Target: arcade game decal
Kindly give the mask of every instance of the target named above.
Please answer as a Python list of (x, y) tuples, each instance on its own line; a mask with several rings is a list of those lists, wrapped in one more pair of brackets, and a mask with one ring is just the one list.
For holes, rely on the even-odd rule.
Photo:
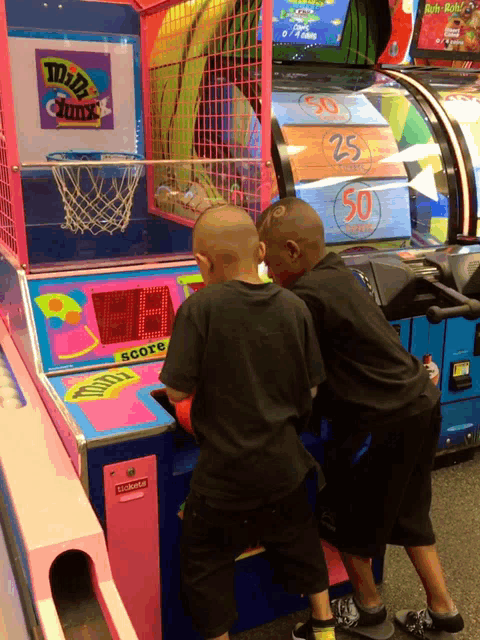
[[(415, 28), (412, 50), (412, 56), (419, 60), (442, 60), (442, 66), (458, 66), (478, 68), (480, 60), (480, 0), (472, 0), (452, 2), (445, 0), (420, 0), (419, 10)], [(448, 59), (450, 64), (445, 63)]]
[(326, 242), (330, 244), (410, 238), (411, 230), (408, 179), (403, 161), (395, 161), (398, 148), (389, 123), (366, 96), (343, 94), (308, 94), (274, 91), (272, 98), (273, 109), (289, 153), (295, 184), (296, 195), (309, 203), (319, 214), (325, 226)]
[(162, 364), (157, 362), (107, 369), (52, 377), (50, 381), (70, 413), (82, 430), (88, 441), (108, 434), (109, 437), (125, 433), (125, 431), (136, 432), (157, 427), (170, 427), (175, 419), (153, 398), (152, 393), (163, 386), (158, 379)]
[(38, 49), (35, 51), (37, 74), (40, 120), (42, 129), (71, 128), (91, 128), (114, 129), (111, 61), (109, 53), (69, 51), (46, 49)]
[(88, 366), (115, 363), (129, 365), (152, 359), (162, 359), (166, 356), (175, 313), (182, 301), (203, 285), (197, 267), (185, 266), (181, 269), (165, 269), (154, 272), (103, 274), (74, 278), (57, 278), (30, 281), (29, 286), (34, 316), (43, 364), (46, 371), (56, 371)]

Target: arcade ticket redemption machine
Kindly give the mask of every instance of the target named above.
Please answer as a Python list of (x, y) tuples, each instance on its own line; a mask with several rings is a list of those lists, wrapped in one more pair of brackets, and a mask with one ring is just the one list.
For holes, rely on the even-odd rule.
[[(467, 312), (445, 309), (454, 300), (477, 312), (457, 276), (471, 269), (471, 248), (445, 248), (469, 222), (464, 185), (465, 167), (456, 137), (422, 93), (412, 91), (393, 73), (358, 67), (339, 68), (359, 46), (354, 25), (366, 22), (355, 1), (340, 0), (317, 7), (254, 0), (165, 3), (146, 0), (126, 2), (9, 0), (0, 3), (0, 29), (11, 62), (0, 70), (1, 129), (0, 286), (2, 320), (13, 342), (1, 344), (11, 392), (0, 388), (5, 419), (11, 424), (27, 403), (21, 392), (27, 378), (16, 377), (12, 354), (19, 354), (36, 386), (105, 533), (113, 576), (139, 639), (195, 637), (180, 607), (178, 537), (181, 530), (180, 510), (198, 454), (194, 441), (180, 430), (161, 397), (158, 379), (177, 307), (203, 284), (190, 254), (190, 230), (199, 211), (215, 202), (235, 202), (255, 216), (276, 197), (295, 193), (316, 207), (325, 223), (328, 244), (346, 255), (349, 264), (398, 329), (403, 343), (419, 356), (430, 355), (443, 370), (441, 382), (444, 396), (455, 408), (477, 388), (462, 386), (472, 374), (466, 352), (457, 349), (451, 372), (443, 355), (448, 326), (441, 314)], [(288, 596), (274, 586), (261, 549), (249, 550), (237, 560), (238, 631), (304, 607), (306, 601)], [(334, 595), (350, 588), (336, 550), (326, 546)], [(305, 435), (304, 443), (315, 456), (322, 458), (321, 440)], [(322, 50), (330, 55), (328, 68), (314, 62)], [(439, 324), (431, 325), (424, 315), (433, 304), (441, 308), (430, 313)], [(14, 540), (22, 552), (21, 521)], [(14, 502), (8, 516), (14, 522), (18, 511)], [(375, 562), (376, 577), (381, 580), (382, 562)], [(450, 391), (449, 376), (461, 386)]]

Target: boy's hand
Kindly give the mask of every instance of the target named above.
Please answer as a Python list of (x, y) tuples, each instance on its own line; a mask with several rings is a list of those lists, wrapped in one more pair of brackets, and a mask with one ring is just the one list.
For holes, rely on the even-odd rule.
[(166, 390), (167, 396), (169, 400), (172, 404), (176, 404), (183, 401), (184, 400), (192, 394), (190, 394), (175, 390), (167, 386), (166, 385)]

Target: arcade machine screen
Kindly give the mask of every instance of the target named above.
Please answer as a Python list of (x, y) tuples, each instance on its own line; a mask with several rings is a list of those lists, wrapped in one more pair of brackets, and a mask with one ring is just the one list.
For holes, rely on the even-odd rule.
[[(326, 3), (314, 3), (301, 0), (274, 0), (273, 17), (273, 34), (274, 58), (290, 60), (314, 60), (315, 49), (329, 47), (339, 48), (341, 43), (350, 4), (350, 0), (338, 0)], [(258, 38), (262, 39), (261, 25)]]
[(420, 0), (414, 32), (411, 53), (413, 58), (424, 60), (429, 63), (431, 59), (441, 62), (441, 66), (469, 67), (477, 66), (480, 61), (480, 38), (478, 27), (480, 20), (480, 5), (477, 1), (461, 2), (448, 2), (444, 0)]
[(279, 179), (279, 195), (294, 194), (311, 204), (318, 212), (324, 223), (327, 243), (343, 251), (379, 248), (396, 248), (414, 245), (441, 244), (446, 241), (452, 189), (447, 180), (445, 169), (446, 159), (423, 107), (399, 84), (382, 74), (371, 70), (327, 69), (312, 65), (279, 65), (274, 67), (273, 88), (273, 130)]

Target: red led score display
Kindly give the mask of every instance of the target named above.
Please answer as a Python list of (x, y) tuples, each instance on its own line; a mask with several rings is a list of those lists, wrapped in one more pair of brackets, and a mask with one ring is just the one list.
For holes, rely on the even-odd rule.
[(101, 343), (105, 345), (163, 338), (171, 335), (174, 316), (173, 306), (168, 285), (91, 294), (99, 330)]

